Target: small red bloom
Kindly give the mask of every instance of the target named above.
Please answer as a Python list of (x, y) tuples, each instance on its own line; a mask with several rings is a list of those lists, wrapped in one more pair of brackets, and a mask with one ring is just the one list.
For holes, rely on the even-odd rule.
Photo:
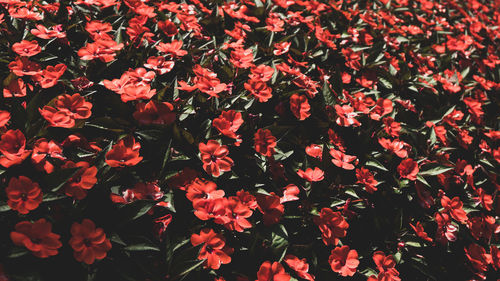
[(75, 126), (75, 120), (86, 119), (90, 117), (92, 113), (91, 114), (92, 103), (86, 101), (79, 93), (76, 93), (72, 95), (65, 94), (58, 97), (55, 103), (55, 107), (48, 106), (44, 106), (43, 109), (39, 109), (41, 115), (54, 127), (58, 127), (71, 128)]
[(465, 249), (465, 253), (472, 265), (475, 269), (481, 272), (484, 272), (488, 270), (488, 265), (492, 262), (492, 258), (491, 254), (487, 254), (486, 250), (482, 247), (474, 243), (470, 245), (466, 248)]
[(393, 105), (391, 100), (387, 99), (379, 98), (376, 103), (376, 106), (371, 110), (370, 114), (370, 118), (374, 120), (380, 120), (380, 118), (392, 112), (393, 110)]
[(333, 164), (334, 164), (339, 167), (348, 170), (352, 170), (356, 167), (350, 163), (357, 159), (357, 157), (356, 156), (348, 155), (340, 151), (333, 148), (330, 149), (330, 154), (333, 158), (332, 160)]
[(242, 114), (233, 110), (227, 111), (222, 111), (219, 117), (214, 119), (211, 125), (216, 128), (219, 132), (226, 136), (230, 138), (238, 139), (240, 136), (235, 133), (243, 123)]
[(253, 57), (253, 53), (252, 49), (244, 49), (240, 48), (242, 49), (237, 49), (231, 52), (230, 57), (230, 62), (237, 68), (248, 68), (254, 66), (253, 62), (254, 58)]
[(245, 89), (249, 91), (259, 102), (267, 102), (271, 97), (272, 99), (272, 89), (264, 82), (261, 80), (251, 79), (246, 83), (244, 83), (244, 85)]
[(379, 138), (378, 142), (381, 146), (395, 154), (400, 158), (404, 158), (408, 157), (408, 152), (411, 150), (411, 146), (405, 142), (398, 139), (396, 139), (392, 141), (388, 139), (383, 138)]
[(322, 234), (322, 238), (325, 245), (338, 245), (339, 239), (345, 237), (347, 233), (347, 229), (349, 225), (341, 214), (340, 212), (335, 212), (329, 208), (322, 208), (319, 216), (314, 217), (314, 222), (319, 228)]
[(264, 225), (270, 225), (278, 223), (284, 213), (284, 207), (280, 201), (280, 197), (273, 193), (269, 195), (262, 194), (258, 193), (256, 196), (259, 211), (263, 214), (263, 219)]
[(167, 102), (161, 102), (161, 103), (151, 100), (147, 103), (140, 102), (136, 104), (136, 110), (133, 114), (133, 116), (139, 123), (144, 124), (171, 124), (175, 121), (176, 115), (174, 111), (174, 106)]
[(370, 193), (377, 191), (377, 187), (375, 186), (379, 183), (375, 179), (372, 173), (367, 169), (363, 167), (359, 168), (361, 169), (356, 169), (357, 184), (358, 183), (362, 184), (365, 186), (365, 190)]
[(441, 203), (446, 212), (449, 212), (452, 218), (462, 223), (464, 223), (468, 220), (467, 214), (463, 209), (463, 204), (459, 197), (455, 197), (451, 199), (445, 195), (441, 197)]
[(4, 110), (0, 110), (0, 128), (5, 127), (10, 120), (11, 116), (10, 112)]
[(203, 244), (200, 250), (198, 258), (200, 260), (206, 260), (204, 264), (206, 268), (216, 269), (220, 268), (221, 264), (227, 264), (231, 262), (231, 258), (229, 255), (233, 253), (233, 249), (225, 245), (225, 238), (220, 234), (215, 233), (212, 229), (205, 228), (201, 230), (200, 234), (192, 234), (191, 239), (191, 245), (196, 246)]
[(229, 223), (223, 225), (230, 230), (235, 230), (240, 232), (244, 231), (244, 229), (251, 228), (252, 224), (246, 219), (252, 216), (253, 212), (250, 208), (241, 202), (238, 197), (232, 197), (228, 199), (226, 206), (226, 216), (230, 219)]
[(265, 261), (260, 267), (258, 272), (257, 273), (257, 280), (255, 281), (288, 281), (292, 278), (291, 277), (290, 275), (286, 273), (282, 265), (278, 262), (271, 263), (270, 261)]
[(20, 41), (22, 42), (14, 43), (12, 46), (12, 50), (21, 56), (30, 57), (35, 55), (41, 52), (41, 48), (36, 40), (29, 41), (25, 40)]
[(312, 144), (308, 146), (305, 149), (306, 154), (310, 156), (319, 159), (321, 162), (322, 158), (323, 150), (323, 146), (321, 145), (316, 144)]
[(300, 120), (304, 120), (310, 116), (311, 115), (310, 110), (310, 106), (307, 97), (304, 95), (293, 94), (290, 98), (290, 109), (296, 118)]
[(299, 169), (297, 173), (299, 176), (307, 181), (311, 182), (315, 182), (322, 181), (324, 178), (324, 171), (317, 167), (313, 168), (315, 169), (308, 168), (304, 171), (300, 169)]
[(410, 225), (417, 235), (419, 237), (424, 240), (431, 242), (433, 241), (432, 238), (428, 237), (428, 236), (423, 227), (421, 223), (419, 222), (417, 222), (415, 226), (412, 224), (410, 224)]
[(87, 191), (93, 187), (96, 184), (97, 180), (96, 176), (97, 172), (97, 168), (94, 166), (90, 166), (89, 162), (82, 161), (75, 163), (71, 161), (67, 161), (60, 169), (80, 168), (73, 176), (72, 178), (67, 181), (64, 187), (65, 189), (65, 194), (74, 198), (80, 200), (86, 197)]
[(357, 113), (355, 113), (353, 108), (351, 106), (347, 105), (339, 106), (341, 105), (336, 104), (335, 107), (336, 112), (338, 116), (337, 120), (336, 118), (336, 123), (341, 126), (349, 127), (350, 126), (354, 126), (356, 127), (361, 125), (361, 123), (356, 119)]
[(218, 141), (214, 140), (209, 140), (206, 144), (202, 143), (199, 144), (200, 156), (203, 163), (203, 167), (205, 171), (215, 177), (219, 176), (224, 172), (230, 171), (234, 163), (232, 159), (228, 157), (229, 151), (226, 145), (221, 145)]
[(289, 42), (284, 41), (280, 43), (275, 43), (274, 46), (273, 54), (277, 56), (284, 54), (285, 54), (288, 52), (291, 45), (291, 43)]
[(6, 168), (19, 164), (23, 161), (30, 155), (31, 151), (25, 149), (26, 142), (26, 138), (20, 130), (9, 130), (3, 134), (0, 139), (0, 151), (3, 155), (0, 158), (0, 164)]
[(333, 271), (338, 273), (344, 277), (349, 276), (353, 276), (356, 272), (358, 265), (359, 265), (358, 254), (356, 250), (350, 250), (349, 246), (345, 245), (341, 247), (337, 247), (331, 251), (331, 254), (329, 258), (329, 263)]
[(259, 153), (265, 156), (270, 157), (274, 154), (274, 149), (276, 145), (276, 138), (272, 135), (270, 130), (266, 129), (258, 129), (254, 136), (255, 150)]
[(134, 166), (138, 164), (138, 163), (144, 158), (140, 156), (139, 151), (141, 147), (140, 143), (135, 141), (135, 140), (131, 135), (122, 139), (113, 145), (112, 149), (105, 154), (106, 162), (109, 166), (114, 167)]
[(23, 246), (32, 252), (36, 257), (45, 258), (50, 256), (54, 256), (58, 254), (58, 249), (63, 246), (60, 240), (60, 235), (52, 233), (52, 227), (51, 223), (42, 218), (33, 223), (27, 221), (23, 221), (16, 224), (15, 230), (10, 233), (11, 239), (15, 245)]
[(217, 190), (217, 186), (214, 182), (210, 181), (203, 180), (198, 178), (196, 178), (187, 186), (186, 191), (186, 195), (187, 199), (193, 202), (193, 205), (198, 205), (198, 200), (207, 200), (219, 198), (222, 198), (225, 194), (224, 190)]
[[(22, 97), (26, 96), (27, 90), (26, 83), (25, 85), (24, 81), (20, 78), (16, 79), (12, 79), (8, 85), (3, 89), (3, 96), (6, 98), (18, 97)], [(32, 86), (28, 84), (28, 85), (30, 89), (34, 88)]]
[(264, 82), (268, 81), (272, 78), (274, 71), (275, 70), (271, 67), (266, 65), (259, 65), (251, 68), (251, 74), (249, 74), (249, 78), (251, 79), (260, 80)]
[(35, 209), (39, 206), (42, 201), (43, 194), (42, 191), (37, 183), (32, 181), (28, 178), (24, 176), (19, 176), (19, 178), (11, 178), (7, 187), (5, 191), (9, 200), (7, 202), (11, 209), (18, 211), (21, 214), (26, 214)]
[(181, 49), (184, 42), (176, 40), (174, 40), (170, 43), (162, 43), (160, 42), (156, 47), (157, 50), (163, 53), (169, 54), (170, 55), (175, 58), (176, 57), (180, 57), (185, 56), (188, 52), (184, 50)]
[(77, 261), (86, 263), (87, 264), (93, 264), (96, 259), (100, 260), (105, 258), (108, 252), (112, 247), (110, 240), (106, 238), (106, 234), (102, 228), (96, 228), (94, 222), (88, 219), (84, 219), (81, 224), (74, 222), (71, 228), (72, 237), (69, 241), (70, 246), (74, 249), (74, 256)]
[(306, 259), (300, 259), (294, 255), (288, 254), (284, 257), (283, 261), (292, 269), (296, 272), (299, 277), (305, 279), (309, 281), (311, 281), (315, 280), (315, 278), (312, 274), (308, 273), (309, 268), (309, 264), (308, 264)]
[(398, 276), (399, 276), (399, 272), (395, 269), (396, 262), (393, 256), (391, 255), (387, 256), (381, 251), (375, 251), (372, 258), (376, 265), (379, 272), (385, 276), (385, 279), (378, 279), (381, 280), (389, 280), (387, 281), (393, 280), (395, 281), (400, 280)]
[(407, 159), (400, 161), (402, 162), (398, 165), (397, 169), (400, 175), (400, 177), (409, 179), (410, 180), (415, 180), (417, 179), (417, 175), (419, 171), (418, 163), (413, 160), (414, 159), (408, 158)]
[(59, 78), (63, 75), (67, 68), (67, 66), (66, 65), (61, 63), (54, 66), (47, 66), (47, 68), (43, 70), (40, 74), (35, 75), (32, 77), (34, 81), (38, 82), (39, 85), (43, 88), (49, 88), (55, 86), (58, 82)]

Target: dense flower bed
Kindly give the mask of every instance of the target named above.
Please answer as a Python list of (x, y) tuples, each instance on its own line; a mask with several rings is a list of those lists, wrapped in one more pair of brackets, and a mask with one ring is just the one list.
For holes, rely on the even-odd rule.
[(226, 1), (110, 0), (44, 1), (0, 0), (0, 82), (0, 280), (275, 280), (497, 280), (500, 268), (499, 227), (500, 153), (500, 2), (496, 0), (337, 0), (258, 0)]

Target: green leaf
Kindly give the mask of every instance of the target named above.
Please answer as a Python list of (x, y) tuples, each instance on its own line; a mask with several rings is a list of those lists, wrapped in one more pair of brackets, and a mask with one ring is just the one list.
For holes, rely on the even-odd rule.
[(147, 242), (146, 242), (130, 245), (124, 248), (125, 251), (160, 251), (160, 249), (155, 245), (151, 242), (149, 241)]
[(127, 220), (131, 221), (136, 219), (142, 216), (148, 212), (156, 203), (155, 201), (145, 200), (139, 200), (125, 205), (120, 208), (120, 215), (123, 220)]
[(419, 173), (419, 175), (424, 176), (435, 176), (443, 173), (453, 169), (453, 167), (449, 167), (443, 166), (437, 164), (431, 163), (432, 164), (423, 165), (420, 170)]
[(366, 162), (365, 165), (366, 166), (379, 169), (383, 171), (387, 171), (389, 170), (378, 161), (374, 159), (373, 159)]
[(322, 91), (326, 106), (327, 105), (334, 105), (335, 103), (335, 97), (333, 96), (331, 91), (328, 85), (327, 81), (325, 81), (323, 85)]
[(77, 167), (73, 168), (65, 169), (61, 170), (57, 170), (52, 173), (47, 175), (44, 180), (45, 184), (44, 186), (48, 189), (49, 189), (53, 192), (55, 192), (61, 189), (67, 182), (69, 180), (76, 174), (79, 169), (80, 171), (80, 167)]
[(171, 279), (175, 280), (183, 278), (189, 274), (189, 273), (202, 265), (205, 261), (206, 260), (197, 260), (193, 261), (187, 262), (187, 267), (180, 272), (174, 275), (175, 276)]

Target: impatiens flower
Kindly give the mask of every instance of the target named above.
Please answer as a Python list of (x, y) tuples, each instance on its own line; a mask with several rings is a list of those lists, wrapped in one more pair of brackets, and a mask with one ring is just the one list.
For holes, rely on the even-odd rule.
[(19, 164), (23, 161), (30, 155), (31, 151), (25, 149), (26, 142), (26, 138), (20, 130), (9, 130), (3, 134), (0, 139), (0, 153), (3, 155), (0, 155), (0, 165), (6, 168)]
[(286, 273), (283, 267), (279, 262), (273, 262), (272, 265), (270, 261), (265, 261), (260, 267), (258, 272), (257, 273), (257, 280), (255, 281), (288, 281), (292, 278), (291, 277), (290, 275)]
[(211, 125), (216, 128), (219, 132), (226, 136), (230, 138), (238, 139), (240, 136), (235, 133), (243, 123), (242, 114), (233, 110), (227, 111), (222, 111), (219, 117), (214, 119)]
[(166, 230), (168, 226), (172, 221), (172, 215), (170, 214), (166, 214), (166, 215), (159, 217), (154, 220), (155, 224), (154, 228), (155, 232), (157, 238), (161, 240), (162, 237)]
[(42, 72), (41, 68), (39, 64), (29, 60), (27, 57), (17, 57), (14, 61), (10, 62), (8, 66), (11, 72), (18, 76), (23, 76), (27, 75), (28, 76), (40, 74)]
[(226, 209), (226, 216), (230, 219), (229, 223), (224, 224), (225, 227), (230, 230), (234, 230), (240, 232), (244, 231), (244, 229), (251, 228), (252, 224), (246, 219), (253, 215), (253, 211), (247, 206), (239, 201), (238, 197), (232, 197), (227, 200)]
[(175, 40), (171, 42), (173, 43), (162, 43), (160, 42), (156, 47), (157, 50), (163, 53), (169, 54), (170, 55), (175, 58), (176, 57), (181, 57), (186, 55), (187, 51), (181, 49), (184, 42)]
[(34, 81), (38, 82), (39, 85), (43, 88), (49, 88), (55, 86), (58, 82), (59, 78), (63, 75), (67, 68), (67, 66), (66, 65), (61, 63), (54, 66), (49, 66), (40, 73), (35, 75), (32, 77)]
[(139, 153), (141, 147), (140, 143), (135, 141), (135, 140), (131, 135), (122, 139), (113, 145), (112, 149), (106, 153), (105, 159), (107, 164), (112, 167), (116, 167), (133, 166), (137, 165), (143, 158)]
[(258, 193), (256, 196), (259, 211), (263, 214), (263, 219), (264, 225), (270, 225), (278, 223), (280, 221), (281, 217), (284, 213), (284, 207), (281, 203), (280, 197), (273, 193), (269, 195)]
[(28, 178), (24, 176), (19, 176), (19, 178), (11, 178), (8, 185), (5, 189), (8, 199), (7, 203), (11, 209), (18, 211), (21, 214), (26, 214), (35, 209), (39, 206), (42, 201), (43, 194), (38, 183), (32, 181)]
[[(4, 98), (21, 97), (22, 97), (26, 96), (27, 90), (26, 83), (25, 85), (24, 81), (20, 78), (16, 79), (12, 79), (8, 85), (3, 89), (3, 94)], [(28, 85), (30, 89), (34, 88), (30, 85)]]
[(217, 186), (214, 182), (200, 179), (196, 178), (187, 186), (186, 191), (186, 195), (187, 199), (193, 202), (193, 205), (197, 205), (198, 200), (207, 200), (219, 198), (222, 198), (225, 194), (224, 190), (217, 190)]
[(333, 148), (330, 149), (330, 154), (333, 158), (332, 160), (333, 164), (334, 164), (339, 167), (348, 170), (352, 170), (356, 167), (350, 163), (357, 159), (357, 157), (356, 156), (348, 155), (340, 151)]
[(474, 243), (472, 243), (466, 248), (465, 249), (465, 253), (467, 257), (471, 263), (474, 269), (479, 270), (477, 271), (483, 272), (488, 270), (488, 265), (493, 262), (492, 261), (492, 257), (490, 253), (489, 255), (484, 248)]
[(312, 274), (308, 273), (309, 269), (309, 264), (308, 264), (306, 259), (300, 259), (294, 255), (288, 254), (284, 257), (283, 261), (292, 269), (296, 272), (299, 277), (309, 281), (311, 281), (315, 280), (314, 276)]
[(333, 271), (338, 273), (344, 277), (349, 276), (353, 276), (356, 272), (358, 265), (359, 265), (358, 254), (356, 250), (352, 250), (346, 245), (334, 248), (331, 252), (331, 254), (328, 261)]
[(0, 110), (0, 128), (5, 127), (6, 125), (9, 121), (11, 117), (11, 116), (10, 112), (4, 110)]
[(312, 144), (308, 146), (305, 149), (306, 154), (310, 156), (319, 159), (321, 162), (322, 158), (323, 150), (323, 146), (321, 145), (316, 144)]
[(319, 228), (321, 232), (323, 241), (327, 245), (338, 245), (339, 239), (345, 237), (347, 233), (347, 229), (349, 225), (341, 214), (340, 212), (335, 212), (329, 208), (322, 208), (319, 215), (314, 218), (314, 222)]
[(267, 102), (271, 97), (272, 99), (272, 89), (264, 82), (261, 80), (251, 79), (246, 83), (244, 85), (245, 89), (249, 91), (259, 102)]
[(392, 141), (388, 139), (384, 138), (379, 138), (378, 141), (381, 146), (395, 154), (399, 157), (404, 159), (404, 158), (408, 157), (408, 152), (411, 150), (411, 146), (403, 141), (397, 139)]
[(86, 119), (90, 117), (92, 113), (91, 114), (92, 103), (87, 102), (80, 94), (76, 93), (72, 95), (65, 94), (58, 97), (55, 103), (55, 107), (45, 106), (41, 109), (39, 109), (41, 115), (54, 127), (71, 128), (75, 126), (75, 120)]
[(450, 214), (452, 218), (464, 224), (467, 220), (467, 213), (462, 209), (463, 205), (463, 204), (459, 197), (455, 197), (452, 199), (446, 196), (442, 196), (441, 199), (441, 203), (446, 212)]
[(87, 264), (93, 264), (96, 260), (100, 260), (105, 258), (108, 252), (112, 247), (110, 240), (106, 238), (106, 234), (102, 228), (96, 228), (94, 222), (89, 219), (84, 219), (81, 224), (76, 222), (72, 224), (71, 231), (72, 236), (68, 244), (74, 249), (74, 256), (77, 261), (86, 263)]
[(383, 273), (386, 279), (378, 279), (381, 280), (393, 280), (395, 281), (400, 280), (398, 276), (399, 276), (399, 272), (395, 269), (396, 263), (396, 262), (393, 256), (391, 255), (386, 256), (382, 251), (376, 251), (375, 253), (374, 251), (372, 258), (377, 267), (377, 270), (381, 273)]
[(176, 115), (174, 111), (174, 106), (166, 101), (161, 103), (151, 100), (147, 103), (140, 102), (136, 104), (136, 110), (133, 114), (133, 116), (139, 123), (144, 124), (171, 124), (175, 121)]
[(11, 239), (15, 245), (22, 246), (26, 248), (32, 252), (35, 257), (44, 258), (57, 255), (58, 253), (58, 249), (63, 246), (60, 240), (60, 235), (53, 233), (51, 223), (42, 218), (34, 222), (24, 221), (17, 223), (14, 230), (10, 234)]
[(419, 237), (424, 240), (429, 241), (427, 242), (431, 242), (433, 241), (432, 238), (428, 237), (428, 236), (423, 227), (422, 225), (419, 221), (415, 224), (417, 225), (410, 224), (410, 225), (417, 235)]
[(310, 110), (310, 106), (307, 97), (303, 95), (293, 94), (290, 98), (290, 109), (296, 118), (300, 120), (304, 120), (310, 116), (311, 115)]
[(232, 50), (230, 57), (230, 62), (237, 68), (243, 68), (243, 69), (251, 67), (254, 65), (253, 62), (254, 58), (252, 49), (237, 49), (233, 51)]
[(356, 169), (357, 184), (358, 183), (362, 184), (365, 186), (365, 190), (369, 193), (373, 193), (378, 190), (377, 189), (376, 185), (378, 184), (378, 181), (376, 181), (372, 173), (367, 169), (363, 167), (359, 168), (361, 169)]
[(299, 197), (296, 196), (300, 193), (300, 189), (297, 186), (293, 184), (289, 184), (283, 188), (283, 195), (280, 199), (280, 203), (282, 203), (299, 200)]
[(350, 126), (360, 126), (361, 124), (355, 117), (357, 116), (357, 112), (356, 114), (351, 106), (347, 105), (339, 106), (341, 105), (336, 104), (335, 107), (336, 112), (338, 116), (337, 120), (336, 118), (336, 123), (341, 126), (349, 127)]
[(144, 68), (145, 67), (149, 69), (152, 69), (158, 73), (156, 74), (162, 75), (171, 71), (175, 65), (175, 62), (170, 60), (166, 60), (165, 57), (161, 56), (152, 56), (148, 58), (147, 63), (144, 64)]
[(78, 55), (81, 60), (90, 60), (99, 59), (103, 62), (107, 63), (113, 61), (116, 55), (116, 52), (121, 50), (124, 46), (123, 42), (118, 44), (115, 40), (107, 40), (99, 39), (92, 43), (87, 43), (85, 46), (78, 50)]
[(46, 27), (40, 24), (37, 24), (35, 29), (31, 29), (31, 33), (35, 36), (42, 39), (62, 38), (66, 38), (66, 34), (62, 29), (62, 25), (56, 25), (49, 28)]
[(415, 180), (417, 179), (417, 175), (419, 171), (418, 163), (413, 160), (414, 159), (408, 158), (407, 159), (400, 161), (402, 162), (398, 165), (397, 169), (400, 175), (400, 177), (409, 179), (410, 180)]
[(12, 46), (12, 50), (21, 56), (30, 57), (35, 55), (41, 52), (41, 48), (36, 40), (29, 41), (25, 40), (20, 41), (22, 42), (14, 43)]
[(79, 168), (73, 176), (68, 180), (64, 186), (65, 194), (74, 198), (80, 200), (86, 197), (87, 191), (93, 187), (96, 184), (97, 180), (96, 176), (97, 172), (97, 168), (94, 166), (90, 166), (89, 162), (82, 161), (75, 163), (71, 161), (67, 161), (64, 165), (61, 166), (61, 169)]
[(370, 118), (374, 120), (380, 120), (380, 118), (392, 112), (393, 110), (393, 104), (391, 100), (387, 99), (379, 98), (376, 103), (376, 105), (370, 112)]
[(265, 156), (270, 157), (274, 154), (274, 149), (276, 146), (276, 138), (272, 135), (270, 130), (266, 129), (258, 129), (254, 136), (254, 146), (256, 151), (261, 154)]
[(275, 70), (271, 67), (266, 65), (259, 65), (251, 68), (251, 74), (250, 72), (249, 77), (250, 79), (259, 80), (265, 82), (269, 81), (272, 77)]
[(274, 46), (273, 54), (277, 56), (284, 54), (288, 52), (291, 45), (291, 42), (288, 42), (284, 41), (280, 43), (275, 43)]
[(452, 224), (450, 216), (446, 213), (440, 212), (436, 212), (434, 217), (437, 224), (436, 238), (437, 239), (435, 240), (444, 245), (449, 241), (453, 242), (457, 240), (457, 236), (458, 228), (454, 225)]
[(193, 246), (197, 246), (203, 244), (200, 250), (198, 258), (200, 260), (205, 260), (204, 267), (214, 269), (219, 269), (222, 264), (227, 264), (231, 262), (231, 258), (229, 255), (233, 253), (233, 249), (225, 245), (225, 238), (220, 234), (215, 233), (212, 229), (203, 228), (199, 234), (192, 234), (190, 239)]
[(214, 140), (210, 140), (206, 143), (199, 143), (200, 157), (203, 163), (203, 167), (205, 171), (215, 177), (219, 176), (224, 172), (230, 171), (234, 163), (232, 159), (228, 157), (229, 151), (226, 145), (221, 145), (218, 141)]
[(322, 181), (324, 178), (324, 173), (320, 168), (316, 167), (314, 169), (308, 168), (304, 171), (300, 169), (299, 169), (297, 173), (299, 176), (307, 181), (312, 182)]

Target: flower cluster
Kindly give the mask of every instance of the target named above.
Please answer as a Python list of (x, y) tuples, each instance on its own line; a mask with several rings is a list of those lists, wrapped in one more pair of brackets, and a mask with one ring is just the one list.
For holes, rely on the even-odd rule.
[(266, 0), (102, 0), (50, 1), (0, 0), (0, 223), (0, 280), (206, 280), (273, 281), (350, 279), (371, 281), (426, 280), (496, 280), (500, 270), (500, 125), (500, 2), (496, 0)]

